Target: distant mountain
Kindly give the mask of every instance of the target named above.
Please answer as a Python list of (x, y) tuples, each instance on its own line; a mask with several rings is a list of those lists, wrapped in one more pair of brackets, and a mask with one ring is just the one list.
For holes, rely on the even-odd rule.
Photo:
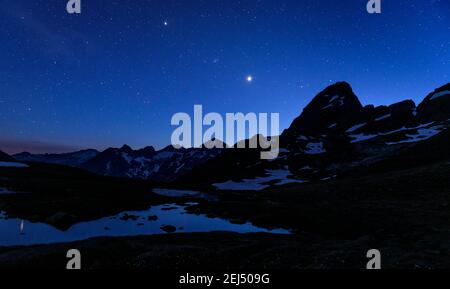
[(169, 146), (159, 151), (155, 151), (154, 147), (148, 147), (138, 150), (131, 149), (127, 144), (120, 148), (110, 148), (102, 152), (93, 158), (80, 165), (80, 167), (87, 170), (98, 174), (110, 176), (147, 179), (161, 181), (171, 181), (183, 174), (189, 171), (194, 167), (202, 163), (215, 157), (221, 153), (222, 149), (179, 149)]
[(339, 82), (328, 87), (318, 94), (303, 111), (280, 136), (280, 153), (277, 159), (264, 161), (260, 160), (258, 151), (246, 149), (229, 149), (215, 159), (211, 160), (180, 177), (178, 182), (206, 183), (213, 184), (216, 188), (257, 190), (292, 183), (317, 181), (351, 173), (356, 173), (382, 165), (402, 167), (450, 158), (449, 128), (450, 124), (450, 83), (438, 89), (428, 95), (417, 108), (412, 99), (386, 106), (362, 105), (349, 84), (345, 82)]
[(13, 162), (15, 161), (14, 158), (5, 153), (1, 151), (0, 152), (0, 161), (7, 162)]
[(77, 167), (99, 154), (98, 150), (91, 149), (83, 150), (75, 152), (58, 154), (32, 154), (25, 152), (13, 155), (13, 156), (17, 161), (30, 162), (38, 162), (56, 164), (66, 165), (68, 166)]
[(218, 189), (239, 190), (257, 190), (294, 183), (311, 182), (382, 168), (383, 170), (418, 165), (450, 158), (450, 83), (433, 91), (417, 106), (411, 99), (387, 106), (362, 105), (349, 83), (339, 82), (326, 88), (314, 97), (304, 110), (280, 136), (279, 158), (272, 160), (260, 160), (260, 149), (208, 149), (204, 148), (178, 149), (170, 146), (158, 151), (151, 147), (135, 150), (126, 145), (120, 148), (109, 148), (102, 152), (89, 150), (65, 154), (34, 155), (27, 153), (14, 155), (16, 160), (62, 164), (78, 167), (97, 174), (120, 177), (146, 179), (160, 181), (211, 185)]

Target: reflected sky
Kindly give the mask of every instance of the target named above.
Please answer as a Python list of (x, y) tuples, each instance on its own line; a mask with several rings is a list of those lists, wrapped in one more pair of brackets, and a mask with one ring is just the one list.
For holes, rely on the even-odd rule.
[[(128, 236), (161, 234), (165, 234), (161, 227), (167, 225), (171, 225), (176, 227), (178, 232), (195, 232), (228, 231), (240, 233), (259, 232), (268, 232), (278, 234), (289, 234), (289, 232), (283, 229), (269, 230), (257, 227), (249, 223), (245, 224), (233, 224), (226, 220), (218, 218), (209, 218), (203, 215), (186, 214), (185, 207), (173, 204), (164, 204), (166, 205), (154, 206), (144, 211), (127, 211), (114, 216), (106, 217), (97, 220), (79, 223), (73, 226), (66, 231), (62, 231), (44, 223), (32, 223), (28, 221), (24, 221), (24, 234), (20, 234), (21, 219), (3, 219), (7, 215), (3, 212), (0, 213), (0, 246), (43, 244), (82, 240), (93, 237), (108, 236)], [(129, 219), (125, 220), (120, 219), (126, 214), (133, 216), (138, 216), (136, 220)], [(155, 221), (149, 221), (147, 217), (156, 215), (159, 218)]]

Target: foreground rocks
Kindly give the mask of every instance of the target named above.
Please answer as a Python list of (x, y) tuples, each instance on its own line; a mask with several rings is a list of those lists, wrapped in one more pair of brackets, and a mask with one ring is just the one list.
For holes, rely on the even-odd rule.
[(448, 268), (450, 264), (450, 249), (447, 241), (450, 236), (448, 232), (430, 232), (430, 236), (425, 237), (412, 233), (408, 236), (384, 237), (381, 233), (352, 240), (327, 240), (306, 234), (302, 236), (261, 234), (241, 234), (220, 232), (210, 233), (178, 234), (117, 238), (97, 238), (74, 243), (23, 247), (0, 248), (0, 269), (39, 268), (64, 269), (67, 260), (64, 255), (70, 248), (76, 248), (82, 252), (84, 269), (126, 269), (198, 271), (203, 270), (242, 270), (246, 271), (300, 269), (327, 269), (331, 268), (350, 269), (364, 269), (367, 263), (366, 252), (372, 248), (377, 248), (381, 251), (383, 268), (423, 268)]
[(162, 230), (168, 233), (172, 233), (176, 231), (176, 227), (171, 225), (165, 225), (161, 227), (161, 231)]

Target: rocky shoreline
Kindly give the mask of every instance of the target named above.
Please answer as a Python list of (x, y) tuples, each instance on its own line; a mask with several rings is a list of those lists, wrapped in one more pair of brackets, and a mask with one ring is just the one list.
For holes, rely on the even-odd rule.
[[(0, 247), (0, 267), (7, 268), (38, 267), (45, 268), (60, 268), (65, 261), (65, 252), (72, 247), (82, 250), (86, 256), (84, 265), (86, 269), (106, 268), (170, 269), (248, 269), (322, 269), (326, 268), (363, 269), (367, 261), (365, 254), (369, 249), (376, 248), (382, 252), (383, 268), (449, 268), (450, 252), (448, 242), (450, 235), (450, 212), (448, 208), (450, 201), (450, 162), (441, 163), (406, 169), (300, 185), (289, 185), (279, 189), (256, 192), (238, 192), (218, 193), (219, 202), (202, 201), (188, 208), (189, 212), (227, 219), (235, 223), (251, 222), (255, 225), (267, 228), (278, 227), (291, 229), (294, 235), (258, 234), (242, 234), (226, 232), (194, 233), (171, 233), (148, 236), (95, 238), (72, 243), (19, 247)], [(48, 212), (51, 202), (37, 195), (25, 206), (34, 208), (35, 212)], [(111, 202), (109, 207), (115, 210), (122, 209), (129, 204)], [(2, 197), (3, 207), (13, 208), (12, 202), (8, 205), (8, 198)], [(168, 201), (159, 197), (152, 201), (161, 202)], [(173, 227), (167, 227), (165, 232), (173, 232)], [(16, 204), (16, 208), (25, 208), (23, 204)], [(187, 202), (189, 198), (182, 198), (178, 201)], [(76, 210), (72, 204), (66, 208)], [(134, 204), (140, 203), (137, 196)], [(82, 218), (94, 217), (88, 214)], [(90, 210), (83, 210), (84, 215)]]

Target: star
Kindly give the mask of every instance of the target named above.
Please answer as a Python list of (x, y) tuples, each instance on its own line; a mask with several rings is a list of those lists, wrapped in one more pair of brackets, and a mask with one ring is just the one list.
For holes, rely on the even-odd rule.
[(248, 75), (246, 78), (246, 81), (249, 83), (253, 82), (253, 76), (252, 75)]
[(166, 21), (163, 22), (164, 26), (168, 26), (168, 22)]

